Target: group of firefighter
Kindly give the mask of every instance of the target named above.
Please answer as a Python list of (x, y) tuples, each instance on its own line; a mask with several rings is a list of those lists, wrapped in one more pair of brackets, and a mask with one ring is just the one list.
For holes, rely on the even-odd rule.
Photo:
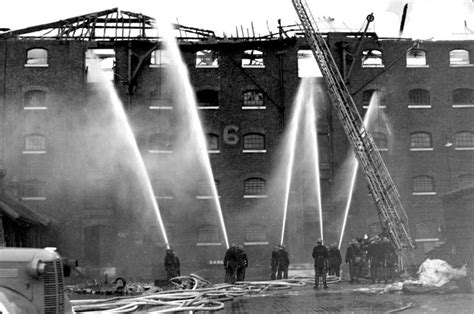
[[(377, 236), (370, 238), (364, 238), (352, 239), (349, 244), (346, 251), (345, 261), (349, 267), (349, 283), (358, 283), (361, 277), (365, 277), (369, 272), (371, 281), (375, 283), (394, 281), (394, 275), (395, 267), (398, 261), (398, 257), (388, 238), (384, 236)], [(327, 288), (327, 275), (331, 276), (340, 277), (340, 269), (342, 262), (342, 257), (339, 249), (336, 244), (332, 244), (328, 247), (324, 246), (322, 239), (318, 239), (317, 244), (313, 249), (312, 256), (314, 260), (315, 278), (315, 288), (319, 288), (320, 278), (321, 278), (322, 287)], [(225, 270), (225, 282), (233, 285), (236, 281), (245, 281), (245, 271), (248, 266), (248, 259), (242, 245), (232, 244), (226, 252), (223, 262)], [(279, 245), (274, 247), (271, 257), (271, 271), (270, 276), (271, 280), (280, 279), (288, 279), (289, 255), (284, 245)], [(166, 253), (165, 262), (165, 269), (167, 273), (168, 280), (172, 278), (180, 275), (180, 270), (179, 260), (172, 249), (168, 249)]]

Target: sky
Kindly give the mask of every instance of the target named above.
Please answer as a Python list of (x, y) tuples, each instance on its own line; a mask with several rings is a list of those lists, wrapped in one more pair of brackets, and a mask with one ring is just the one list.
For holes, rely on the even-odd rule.
[[(6, 1), (0, 12), (0, 27), (7, 27), (11, 29), (19, 29), (113, 8), (140, 13), (154, 17), (165, 13), (170, 21), (193, 27), (213, 30), (218, 36), (235, 34), (237, 28), (251, 31), (253, 26), (256, 35), (268, 35), (268, 27), (274, 32), (277, 28), (277, 22), (280, 18), (283, 25), (291, 25), (299, 22), (291, 0), (126, 0), (77, 0), (73, 1), (55, 0), (16, 0)], [(398, 37), (403, 6), (408, 2), (408, 12), (403, 36), (415, 39), (450, 39), (456, 34), (465, 33), (465, 22), (474, 33), (474, 0), (324, 0), (306, 0), (316, 20), (323, 17), (333, 17), (337, 25), (347, 26), (351, 30), (360, 30), (368, 14), (373, 13), (375, 18), (369, 30), (374, 31), (381, 37)]]

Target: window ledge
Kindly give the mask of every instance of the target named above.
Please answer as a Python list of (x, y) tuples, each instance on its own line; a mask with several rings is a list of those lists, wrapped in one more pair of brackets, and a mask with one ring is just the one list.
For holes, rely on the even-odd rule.
[(195, 244), (198, 246), (220, 246), (223, 244), (220, 242), (199, 242)]
[(265, 66), (263, 65), (242, 65), (242, 68), (265, 68)]
[(22, 154), (46, 154), (46, 151), (44, 150), (27, 150), (22, 152), (24, 153)]
[(208, 153), (212, 154), (216, 154), (220, 153), (220, 150), (208, 150)]
[(172, 110), (173, 108), (173, 106), (149, 106), (149, 109), (154, 110)]
[(47, 64), (25, 64), (24, 67), (33, 67), (42, 68), (46, 68), (50, 66)]
[(389, 150), (388, 148), (377, 148), (377, 151), (380, 151), (385, 152)]
[(469, 151), (474, 150), (474, 147), (455, 147), (455, 150), (460, 151)]
[(262, 110), (266, 109), (266, 106), (242, 106), (242, 110)]
[(223, 265), (223, 260), (209, 260), (208, 263), (210, 265)]
[(220, 66), (216, 65), (196, 65), (196, 68), (217, 68)]
[(453, 67), (474, 67), (474, 64), (451, 64), (448, 66)]
[(262, 198), (266, 198), (269, 196), (265, 195), (244, 195), (243, 198), (248, 198), (246, 199), (255, 198), (253, 199)]
[(174, 152), (171, 150), (148, 150), (149, 153), (154, 154), (171, 154)]
[(42, 196), (37, 196), (35, 197), (31, 196), (29, 197), (21, 197), (21, 200), (25, 200), (28, 201), (32, 200), (39, 201), (45, 201), (46, 199), (46, 197)]
[(418, 109), (422, 109), (431, 108), (431, 105), (408, 105), (408, 108)]
[(474, 106), (474, 104), (453, 104), (452, 107), (455, 108), (473, 108)]
[(415, 242), (435, 242), (439, 241), (439, 238), (422, 238), (418, 239), (415, 239)]
[[(384, 105), (380, 105), (376, 108), (381, 109), (386, 109), (386, 106)], [(363, 105), (363, 109), (367, 109), (370, 107), (367, 105)]]
[(245, 149), (241, 152), (246, 153), (266, 153), (267, 151), (266, 149), (260, 150), (247, 150)]
[(407, 65), (407, 68), (429, 68), (429, 65), (425, 65), (427, 64), (423, 65)]
[(382, 65), (362, 65), (362, 68), (383, 68), (386, 66)]
[(267, 241), (257, 241), (253, 242), (244, 242), (244, 245), (254, 246), (257, 245), (267, 245), (270, 243)]
[(433, 148), (431, 147), (429, 148), (410, 148), (410, 151), (433, 151)]
[(47, 107), (45, 106), (41, 106), (36, 107), (24, 107), (24, 110), (47, 110)]
[[(195, 197), (198, 199), (214, 199), (214, 196), (210, 195), (199, 195)], [(220, 196), (217, 197), (220, 198)]]
[(172, 196), (155, 196), (156, 199), (163, 200), (171, 200), (175, 198)]
[(219, 106), (199, 106), (196, 108), (203, 110), (215, 110), (219, 109)]
[(163, 64), (150, 64), (149, 67), (152, 68), (166, 68), (167, 66)]
[(435, 195), (438, 193), (434, 192), (413, 192), (412, 195), (420, 196), (421, 195)]

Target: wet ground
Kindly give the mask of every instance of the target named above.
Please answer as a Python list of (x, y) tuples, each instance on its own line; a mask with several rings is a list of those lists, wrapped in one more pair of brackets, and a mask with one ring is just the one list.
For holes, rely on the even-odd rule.
[(266, 293), (249, 297), (242, 297), (225, 303), (225, 309), (218, 313), (303, 313), (326, 312), (361, 313), (382, 313), (386, 312), (419, 313), (474, 313), (474, 294), (444, 294), (440, 295), (426, 294), (409, 295), (399, 292), (381, 293), (385, 285), (381, 284), (350, 284), (346, 282), (329, 284), (328, 290), (314, 290), (311, 285)]

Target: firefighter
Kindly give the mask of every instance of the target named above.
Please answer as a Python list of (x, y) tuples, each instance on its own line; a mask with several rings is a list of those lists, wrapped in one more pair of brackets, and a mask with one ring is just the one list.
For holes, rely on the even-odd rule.
[(166, 251), (166, 255), (164, 260), (164, 264), (165, 270), (167, 274), (167, 280), (169, 280), (172, 278), (180, 276), (180, 263), (179, 259), (175, 254), (174, 250), (172, 249), (167, 249)]
[(353, 239), (350, 243), (349, 247), (347, 249), (345, 258), (345, 262), (349, 264), (350, 283), (359, 282), (359, 278), (362, 266), (362, 253), (359, 244), (357, 240)]
[(225, 277), (225, 283), (227, 283), (234, 284), (236, 280), (236, 273), (238, 265), (237, 252), (237, 248), (236, 244), (232, 244), (226, 252), (225, 255), (224, 259)]
[(335, 275), (336, 277), (340, 277), (340, 266), (342, 262), (342, 257), (339, 249), (337, 245), (338, 244), (333, 243), (329, 248), (328, 253), (328, 274), (332, 276)]
[(246, 254), (244, 250), (244, 246), (239, 244), (236, 248), (236, 255), (238, 263), (237, 270), (237, 281), (244, 281), (245, 279), (245, 271), (248, 266), (248, 259)]
[(278, 265), (278, 254), (279, 246), (274, 246), (271, 257), (271, 280), (275, 280), (277, 275)]
[(277, 253), (278, 265), (277, 275), (277, 279), (288, 279), (288, 268), (290, 263), (288, 251), (286, 249), (284, 245), (280, 245)]
[(384, 268), (383, 266), (384, 272), (384, 282), (387, 283), (389, 279), (390, 281), (394, 282), (394, 272), (398, 257), (396, 252), (390, 241), (387, 237), (383, 237), (381, 245), (383, 246), (382, 251), (383, 249)]
[(315, 283), (314, 288), (319, 289), (319, 277), (322, 277), (323, 285), (324, 289), (328, 288), (326, 280), (326, 274), (328, 266), (328, 250), (322, 243), (322, 239), (318, 237), (317, 244), (313, 249), (312, 257), (314, 258), (315, 278)]
[(367, 257), (369, 264), (370, 272), (372, 283), (380, 283), (380, 282), (384, 276), (383, 266), (384, 262), (384, 250), (382, 246), (381, 240), (377, 237), (372, 239), (371, 240), (367, 248)]

